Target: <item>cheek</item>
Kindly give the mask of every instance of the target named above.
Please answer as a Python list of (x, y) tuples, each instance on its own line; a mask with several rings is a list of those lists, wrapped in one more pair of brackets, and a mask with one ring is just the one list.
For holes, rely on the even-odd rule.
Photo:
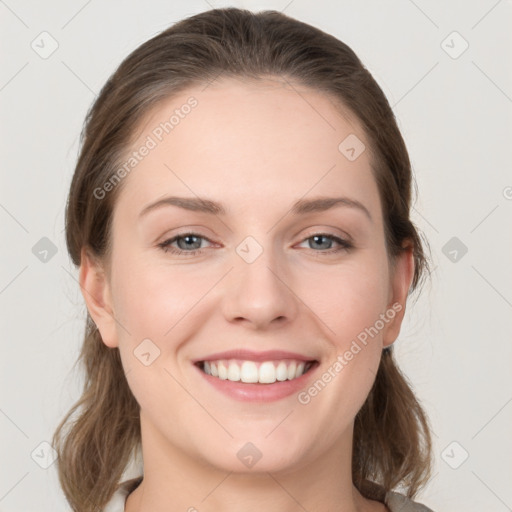
[(347, 340), (355, 337), (358, 333), (374, 324), (386, 307), (389, 288), (387, 269), (380, 261), (355, 261), (351, 264), (313, 271), (310, 276), (301, 276), (299, 280), (301, 288), (299, 294), (319, 318), (329, 329), (331, 339), (342, 347)]
[[(176, 367), (176, 355), (180, 347), (188, 338), (188, 332), (197, 312), (194, 306), (212, 285), (211, 279), (191, 279), (190, 274), (177, 269), (161, 268), (134, 259), (119, 267), (114, 288), (117, 292), (114, 298), (117, 319), (126, 329), (118, 328), (120, 354), (129, 385), (137, 401), (145, 411), (169, 411), (186, 410), (190, 405), (190, 398), (177, 383), (182, 381), (182, 376)], [(158, 424), (158, 418), (153, 418), (154, 422)]]
[(346, 267), (319, 281), (323, 283), (321, 290), (317, 287), (310, 296), (312, 307), (325, 327), (323, 331), (330, 342), (331, 350), (316, 381), (298, 397), (300, 403), (315, 410), (319, 416), (333, 414), (333, 425), (345, 424), (349, 418), (353, 418), (366, 399), (374, 381), (382, 353), (382, 338), (384, 330), (394, 315), (389, 315), (382, 321), (382, 315), (386, 313), (388, 292), (387, 267), (378, 261), (362, 266)]
[[(179, 322), (193, 312), (194, 305), (204, 296), (215, 281), (211, 273), (201, 276), (190, 270), (157, 266), (135, 261), (126, 265), (118, 272), (116, 281), (114, 285), (115, 295), (114, 300), (116, 315), (120, 322), (127, 326), (128, 331), (133, 334), (132, 338), (150, 338), (160, 345), (164, 340), (168, 341), (171, 336), (172, 331)], [(138, 340), (132, 339), (133, 344)]]

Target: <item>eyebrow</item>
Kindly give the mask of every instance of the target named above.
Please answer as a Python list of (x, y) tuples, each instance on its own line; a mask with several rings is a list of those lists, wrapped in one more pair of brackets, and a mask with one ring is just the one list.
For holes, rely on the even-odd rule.
[[(170, 196), (161, 199), (144, 207), (139, 216), (142, 217), (154, 210), (166, 206), (175, 206), (183, 209), (215, 215), (226, 215), (226, 210), (222, 204), (206, 198), (195, 197), (184, 197)], [(313, 199), (301, 199), (295, 202), (290, 210), (291, 214), (296, 216), (309, 213), (326, 211), (335, 207), (349, 207), (361, 211), (372, 221), (372, 217), (368, 209), (362, 203), (357, 200), (346, 197), (318, 197)]]

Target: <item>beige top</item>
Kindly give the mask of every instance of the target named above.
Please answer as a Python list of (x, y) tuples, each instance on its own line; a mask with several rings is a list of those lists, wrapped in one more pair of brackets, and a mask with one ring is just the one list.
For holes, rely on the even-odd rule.
[[(384, 502), (391, 512), (433, 512), (431, 509), (419, 503), (413, 501), (401, 494), (394, 492), (387, 492)], [(107, 505), (103, 510), (103, 512), (124, 512), (125, 508), (125, 502), (128, 495), (138, 486), (141, 481), (141, 477), (137, 477), (120, 483), (118, 489), (113, 496)]]

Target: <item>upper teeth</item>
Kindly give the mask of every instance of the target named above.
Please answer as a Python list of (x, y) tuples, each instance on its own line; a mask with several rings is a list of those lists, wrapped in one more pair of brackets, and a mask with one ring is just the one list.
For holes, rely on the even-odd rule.
[(305, 373), (306, 365), (305, 361), (288, 360), (272, 361), (268, 361), (257, 363), (253, 361), (225, 360), (217, 361), (204, 361), (203, 369), (205, 373), (223, 380), (238, 381), (246, 383), (273, 383), (279, 381), (291, 380), (299, 377)]

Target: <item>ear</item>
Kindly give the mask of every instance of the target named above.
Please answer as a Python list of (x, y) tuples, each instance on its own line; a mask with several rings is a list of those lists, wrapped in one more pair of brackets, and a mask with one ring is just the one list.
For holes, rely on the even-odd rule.
[(387, 310), (386, 316), (390, 319), (385, 328), (383, 335), (383, 348), (390, 346), (398, 337), (403, 319), (405, 314), (407, 297), (414, 275), (414, 261), (413, 246), (406, 244), (402, 252), (396, 257), (394, 265), (391, 270), (391, 285)]
[(79, 273), (79, 279), (80, 287), (90, 315), (100, 332), (102, 340), (108, 347), (113, 348), (118, 346), (116, 323), (114, 316), (110, 286), (107, 276), (101, 264), (94, 256), (90, 255), (86, 248), (82, 248), (81, 255), (81, 263)]

